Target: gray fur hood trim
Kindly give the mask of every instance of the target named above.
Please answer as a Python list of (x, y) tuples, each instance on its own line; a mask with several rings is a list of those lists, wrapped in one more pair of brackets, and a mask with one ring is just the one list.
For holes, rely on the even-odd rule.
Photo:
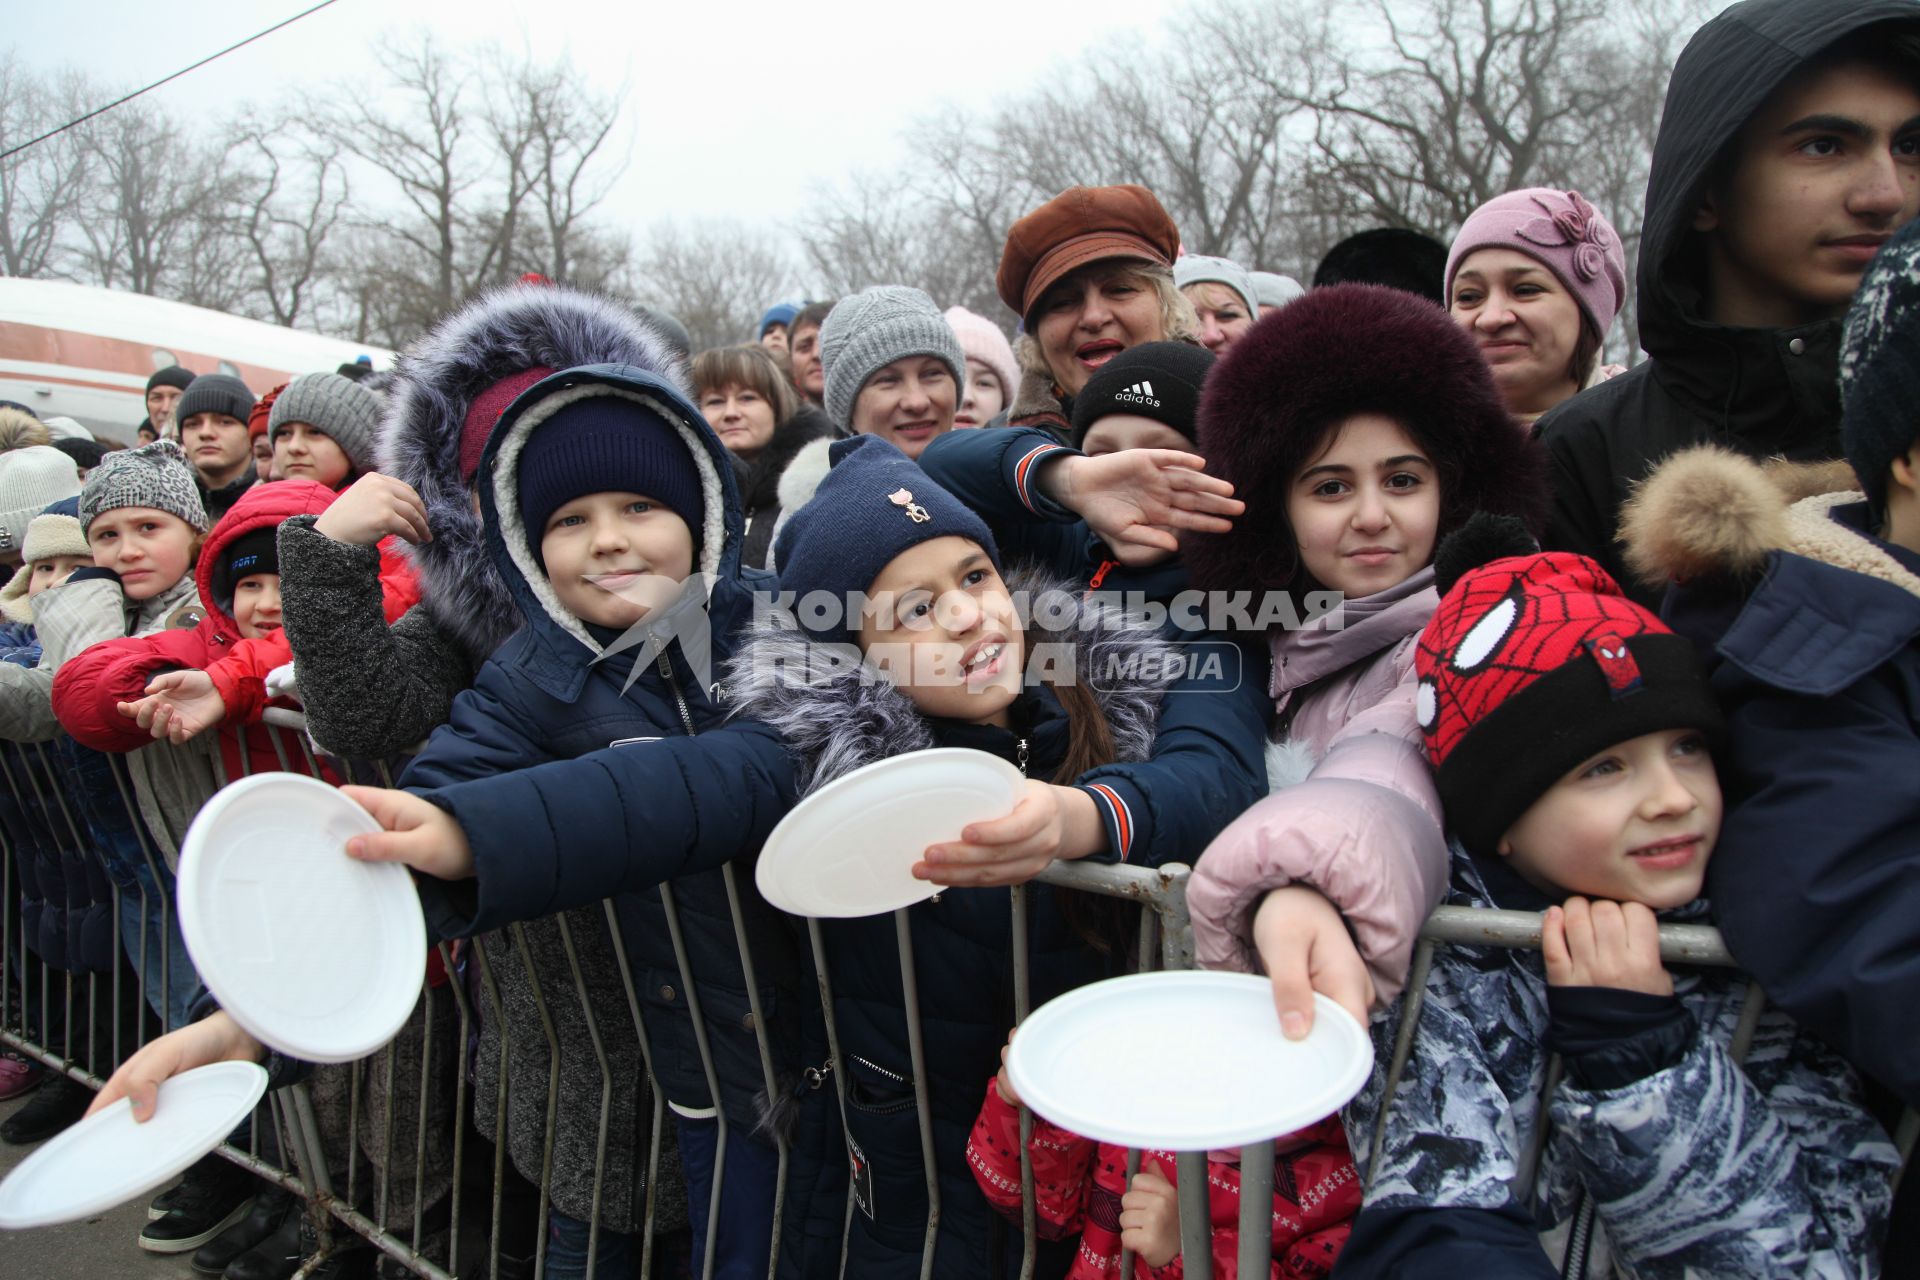
[[(932, 727), (894, 683), (866, 665), (853, 645), (820, 644), (806, 636), (789, 613), (779, 610), (765, 612), (728, 666), (726, 684), (733, 714), (773, 726), (800, 760), (798, 794), (805, 795), (862, 766), (935, 745)], [(1089, 604), (1070, 581), (1033, 574), (1013, 574), (1007, 583), (1018, 601), (1024, 592), (1038, 618), (1063, 619), (1061, 631), (1032, 631), (1036, 647), (1064, 641), (1073, 643), (1076, 672), (1117, 673), (1094, 681), (1093, 689), (1114, 737), (1117, 762), (1140, 762), (1150, 756), (1166, 687), (1177, 675), (1168, 659), (1176, 646), (1151, 627), (1109, 604)], [(1035, 654), (1028, 652), (1029, 681)]]
[(660, 334), (629, 308), (606, 298), (562, 287), (513, 285), (484, 294), (443, 320), (402, 355), (380, 427), (379, 470), (414, 487), (426, 506), (432, 541), (405, 549), (422, 583), (422, 606), (479, 663), (521, 625), (510, 591), (489, 555), (460, 470), (461, 431), (475, 398), (506, 376), (541, 365), (557, 370), (612, 362), (659, 370), (676, 385), (687, 389), (687, 369)]

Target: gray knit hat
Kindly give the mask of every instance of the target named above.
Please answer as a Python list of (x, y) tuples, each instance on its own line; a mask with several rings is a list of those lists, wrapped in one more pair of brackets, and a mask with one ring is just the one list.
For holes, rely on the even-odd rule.
[(192, 416), (201, 413), (225, 414), (245, 424), (254, 406), (256, 398), (241, 379), (227, 374), (203, 374), (194, 378), (175, 405), (174, 422), (182, 427)]
[(126, 507), (146, 507), (173, 514), (203, 533), (210, 525), (195, 479), (195, 473), (180, 445), (163, 439), (137, 448), (109, 452), (89, 476), (80, 494), (80, 518), (83, 530), (89, 528), (96, 517), (108, 511)]
[(354, 380), (332, 372), (318, 372), (299, 376), (289, 383), (274, 402), (269, 419), (268, 437), (273, 440), (288, 425), (302, 421), (332, 439), (343, 450), (356, 474), (372, 469), (381, 407), (378, 397)]
[(72, 456), (41, 443), (0, 452), (0, 553), (22, 552), (30, 522), (52, 503), (78, 494), (81, 490), (77, 467)]
[(1920, 398), (1920, 223), (1909, 223), (1880, 249), (1866, 269), (1844, 322), (1838, 372), (1842, 407), (1842, 437), (1845, 453), (1875, 512), (1884, 512), (1888, 479), (1893, 461), (1913, 447), (1920, 432), (1913, 407)]
[(1173, 269), (1176, 287), (1183, 289), (1192, 284), (1207, 282), (1221, 283), (1238, 295), (1247, 309), (1250, 318), (1257, 319), (1259, 314), (1259, 299), (1252, 274), (1232, 260), (1221, 257), (1188, 254), (1176, 259)]
[(841, 300), (830, 312), (820, 331), (820, 355), (825, 381), (825, 409), (837, 426), (850, 430), (853, 407), (861, 389), (874, 373), (892, 362), (913, 356), (929, 356), (942, 360), (952, 372), (957, 396), (965, 384), (965, 357), (958, 339), (932, 299), (920, 289), (892, 285), (872, 287)]

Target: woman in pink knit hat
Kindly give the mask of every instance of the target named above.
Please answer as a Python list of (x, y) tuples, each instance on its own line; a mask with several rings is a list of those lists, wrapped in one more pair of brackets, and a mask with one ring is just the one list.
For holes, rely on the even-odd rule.
[(1586, 387), (1620, 370), (1600, 367), (1599, 357), (1606, 335), (1626, 298), (1626, 265), (1622, 243), (1614, 227), (1577, 192), (1530, 187), (1498, 196), (1471, 213), (1453, 242), (1446, 267), (1446, 294), (1451, 315), (1475, 337), (1507, 406), (1518, 421), (1527, 424)]
[(962, 400), (954, 421), (955, 429), (1005, 424), (1004, 413), (1011, 403), (1014, 390), (1019, 380), (1018, 370), (1011, 344), (998, 326), (985, 317), (959, 306), (953, 306), (943, 314), (955, 333), (965, 354), (967, 377)]

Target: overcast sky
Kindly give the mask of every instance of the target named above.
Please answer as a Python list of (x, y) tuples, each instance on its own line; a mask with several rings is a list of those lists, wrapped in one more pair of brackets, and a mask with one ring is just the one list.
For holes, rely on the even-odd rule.
[[(691, 0), (339, 0), (333, 5), (148, 95), (183, 118), (221, 113), (231, 100), (269, 105), (286, 90), (376, 74), (370, 48), (381, 37), (431, 29), (452, 45), (489, 41), (531, 49), (542, 61), (566, 53), (593, 86), (607, 91), (628, 83), (623, 130), (632, 143), (631, 163), (604, 212), (639, 229), (663, 217), (733, 217), (752, 223), (776, 223), (807, 198), (810, 183), (833, 183), (854, 169), (883, 168), (897, 159), (901, 126), (944, 102), (977, 107), (1031, 87), (1090, 45), (1112, 48), (1117, 56), (1152, 56), (1172, 0), (1105, 0), (1098, 8), (1039, 0), (964, 0), (960, 4), (924, 6), (893, 0), (814, 0), (787, 4)], [(1, 40), (42, 73), (75, 66), (121, 91), (147, 83), (307, 7), (311, 0), (10, 0)]]

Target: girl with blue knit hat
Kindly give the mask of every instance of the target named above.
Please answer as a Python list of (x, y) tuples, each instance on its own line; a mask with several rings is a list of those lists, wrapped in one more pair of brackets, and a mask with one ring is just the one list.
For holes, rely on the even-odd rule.
[[(731, 664), (726, 679), (737, 713), (773, 727), (793, 754), (803, 796), (866, 764), (933, 746), (971, 747), (1013, 761), (1029, 779), (1014, 811), (925, 850), (914, 874), (954, 890), (910, 909), (924, 1026), (940, 1223), (933, 1274), (972, 1277), (1018, 1274), (1020, 1237), (995, 1230), (995, 1216), (965, 1164), (967, 1133), (1013, 1017), (1009, 885), (1025, 884), (1056, 858), (1157, 865), (1197, 848), (1259, 793), (1259, 713), (1225, 691), (1231, 679), (1176, 675), (1178, 649), (1146, 626), (1054, 582), (1004, 577), (996, 541), (980, 518), (884, 440), (862, 437), (832, 445), (832, 468), (811, 500), (784, 524), (776, 549), (784, 590), (795, 593), (796, 613), (767, 620)], [(930, 1208), (912, 1083), (916, 1072), (900, 990), (893, 921), (878, 917), (822, 922), (847, 1099), (848, 1150), (861, 1167), (846, 1273), (881, 1277), (918, 1275)], [(1071, 895), (1030, 884), (1033, 1001), (1116, 972), (1124, 933), (1110, 916), (1103, 930)]]

